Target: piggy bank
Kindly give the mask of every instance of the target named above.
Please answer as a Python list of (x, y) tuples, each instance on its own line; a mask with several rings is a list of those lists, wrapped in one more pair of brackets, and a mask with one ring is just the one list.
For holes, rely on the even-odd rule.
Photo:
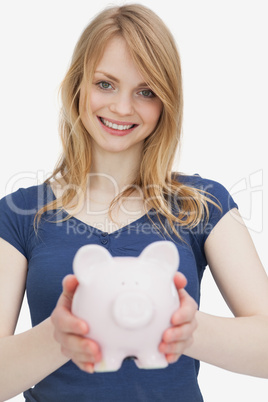
[(72, 313), (87, 322), (90, 329), (87, 336), (97, 342), (101, 348), (103, 360), (95, 365), (95, 372), (117, 371), (120, 367), (126, 357), (133, 357), (137, 366), (144, 369), (165, 368), (168, 364), (164, 354), (160, 353), (158, 349), (164, 331), (171, 326), (171, 316), (179, 306), (179, 298), (173, 280), (179, 264), (179, 255), (176, 247), (171, 241), (157, 241), (147, 246), (138, 257), (114, 257), (103, 247), (96, 245), (87, 245), (80, 248), (76, 254), (73, 263), (74, 272), (79, 282), (72, 303)]

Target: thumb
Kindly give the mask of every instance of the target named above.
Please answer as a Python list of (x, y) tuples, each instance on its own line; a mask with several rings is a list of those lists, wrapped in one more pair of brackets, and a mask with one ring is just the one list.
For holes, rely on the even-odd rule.
[(185, 288), (187, 284), (187, 280), (185, 276), (180, 272), (176, 272), (176, 273), (174, 277), (174, 282), (175, 286), (178, 291), (181, 289)]
[(62, 295), (71, 302), (72, 302), (73, 296), (77, 287), (79, 283), (75, 275), (66, 275), (62, 282), (63, 290)]

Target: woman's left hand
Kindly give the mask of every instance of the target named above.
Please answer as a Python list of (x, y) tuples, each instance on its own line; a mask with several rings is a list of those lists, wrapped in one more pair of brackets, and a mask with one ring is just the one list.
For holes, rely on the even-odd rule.
[(184, 275), (180, 273), (175, 274), (174, 281), (180, 300), (180, 305), (178, 310), (172, 315), (171, 322), (172, 326), (165, 331), (162, 337), (162, 340), (159, 346), (159, 351), (165, 354), (168, 363), (175, 363), (183, 353), (185, 349), (192, 345), (193, 341), (193, 334), (197, 326), (197, 321), (195, 317), (197, 309), (197, 304), (194, 299), (190, 296), (184, 288), (187, 283), (187, 281)]

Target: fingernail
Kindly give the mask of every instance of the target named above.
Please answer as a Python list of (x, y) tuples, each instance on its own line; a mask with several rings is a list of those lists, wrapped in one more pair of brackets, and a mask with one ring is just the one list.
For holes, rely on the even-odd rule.
[(169, 364), (172, 364), (176, 362), (177, 360), (177, 358), (173, 356), (168, 356), (167, 359)]
[(159, 349), (160, 353), (165, 353), (165, 345), (166, 344), (162, 343), (159, 345)]
[(87, 334), (88, 330), (87, 324), (83, 323), (81, 323), (80, 328), (81, 328), (81, 332), (85, 334)]
[(91, 374), (95, 373), (94, 372), (94, 366), (93, 365), (89, 365), (88, 368), (88, 372)]

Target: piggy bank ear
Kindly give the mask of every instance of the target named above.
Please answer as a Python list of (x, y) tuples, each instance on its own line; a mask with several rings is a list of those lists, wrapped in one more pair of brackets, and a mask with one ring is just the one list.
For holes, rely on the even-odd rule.
[(94, 267), (100, 267), (108, 262), (112, 260), (112, 257), (108, 250), (101, 246), (95, 245), (85, 245), (79, 249), (75, 255), (73, 262), (73, 267), (74, 273), (77, 277), (80, 282), (87, 279), (89, 277), (90, 273)]
[(139, 259), (140, 258), (147, 260), (155, 260), (156, 263), (159, 264), (172, 275), (178, 270), (179, 262), (179, 254), (177, 248), (173, 242), (167, 241), (158, 241), (152, 243), (145, 248), (140, 255)]

